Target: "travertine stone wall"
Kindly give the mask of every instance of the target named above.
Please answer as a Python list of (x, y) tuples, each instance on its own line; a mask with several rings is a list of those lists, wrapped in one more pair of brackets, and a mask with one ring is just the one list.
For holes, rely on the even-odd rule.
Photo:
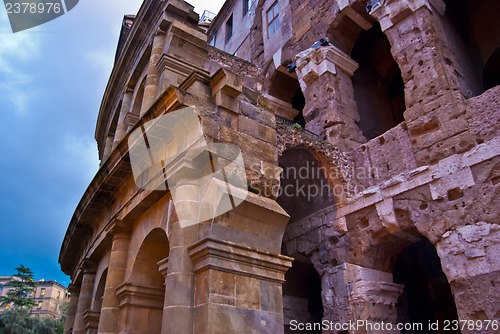
[[(99, 118), (97, 135), (103, 164), (78, 205), (62, 246), (60, 261), (63, 271), (72, 276), (72, 291), (65, 332), (82, 333), (283, 333), (292, 316), (311, 320), (306, 296), (283, 295), (283, 283), (294, 258), (316, 271), (320, 278), (323, 319), (342, 323), (359, 320), (396, 322), (403, 311), (400, 298), (406, 286), (394, 282), (398, 258), (408, 247), (428, 239), (450, 287), (460, 320), (499, 320), (499, 220), (500, 140), (498, 134), (500, 86), (480, 94), (453, 33), (448, 32), (450, 25), (442, 0), (388, 0), (368, 14), (363, 0), (321, 1), (279, 0), (283, 10), (283, 28), (272, 41), (267, 37), (265, 13), (272, 1), (257, 0), (252, 4), (250, 31), (236, 36), (242, 42), (238, 49), (246, 60), (207, 45), (207, 36), (197, 28), (193, 7), (180, 0), (160, 1), (146, 0), (110, 80)], [(231, 143), (241, 148), (250, 192), (241, 205), (215, 219), (184, 228), (180, 226), (177, 208), (168, 189), (140, 189), (132, 176), (127, 141), (130, 132), (155, 118), (186, 106), (196, 107), (207, 143)], [(359, 66), (350, 56), (361, 32), (379, 26), (391, 44), (390, 53), (400, 69), (404, 83), (406, 109), (403, 122), (368, 142), (358, 126), (360, 120), (351, 78)], [(280, 196), (280, 171), (293, 159), (283, 154), (303, 149), (316, 164), (327, 171), (326, 179), (334, 194), (304, 218), (299, 208), (289, 204), (287, 212), (277, 204), (287, 200)], [(271, 94), (271, 80), (279, 72), (300, 86), (305, 98), (305, 129), (291, 126), (293, 117), (300, 112)], [(101, 278), (105, 281), (101, 310), (95, 300)], [(330, 45), (310, 48), (322, 36), (330, 36)], [(297, 72), (285, 74), (283, 66), (296, 59)], [(223, 23), (232, 8), (229, 1), (219, 19)], [(142, 101), (140, 114), (131, 112), (136, 101)], [(165, 180), (158, 178), (152, 183), (163, 185)], [(465, 328), (461, 333), (480, 333)]]

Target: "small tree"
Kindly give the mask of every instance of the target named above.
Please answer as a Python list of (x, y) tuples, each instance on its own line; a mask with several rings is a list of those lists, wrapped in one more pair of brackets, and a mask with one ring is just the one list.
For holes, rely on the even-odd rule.
[(35, 291), (37, 283), (33, 280), (33, 272), (28, 268), (22, 265), (18, 266), (20, 267), (15, 268), (17, 273), (13, 275), (13, 279), (7, 284), (11, 289), (7, 292), (7, 296), (0, 296), (0, 305), (13, 304), (15, 307), (20, 308), (31, 309), (36, 303), (32, 297)]

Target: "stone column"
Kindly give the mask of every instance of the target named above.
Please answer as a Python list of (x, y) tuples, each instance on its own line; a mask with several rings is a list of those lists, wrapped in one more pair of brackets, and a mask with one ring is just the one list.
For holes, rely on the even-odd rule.
[(344, 150), (355, 148), (366, 141), (358, 125), (360, 119), (357, 110), (351, 78), (359, 65), (346, 54), (334, 46), (325, 46), (314, 49), (308, 49), (297, 55), (296, 59), (299, 82), (306, 99), (306, 104), (303, 112), (306, 123), (306, 129), (316, 134), (321, 138), (337, 145)]
[(65, 324), (64, 329), (64, 334), (67, 334), (73, 329), (75, 320), (75, 316), (77, 311), (77, 307), (79, 298), (80, 288), (72, 283), (68, 286), (68, 291), (70, 295), (69, 306), (68, 310), (67, 311)]
[[(348, 263), (344, 263), (335, 267), (329, 268), (324, 271), (322, 277), (323, 304), (324, 310), (324, 319), (336, 323), (344, 324), (361, 320), (373, 323), (379, 323), (383, 322), (395, 324), (397, 319), (397, 310), (396, 305), (399, 297), (403, 291), (403, 286), (399, 284), (393, 283), (392, 274), (363, 267)], [(365, 333), (376, 333), (367, 327)]]
[(210, 334), (221, 333), (241, 333), (278, 334), (284, 331), (282, 288), (285, 273), (291, 265), (292, 258), (257, 250), (220, 240), (210, 239), (205, 239), (190, 247), (190, 254), (194, 267), (195, 295), (194, 300), (195, 308), (193, 332)]
[(142, 117), (147, 110), (152, 106), (155, 101), (157, 97), (158, 92), (159, 76), (159, 72), (157, 66), (160, 59), (163, 53), (166, 35), (164, 31), (158, 29), (158, 31), (153, 39), (153, 43), (147, 75), (144, 92), (140, 115)]
[(417, 161), (421, 165), (434, 163), (452, 154), (465, 152), (475, 145), (473, 135), (468, 131), (469, 125), (463, 104), (464, 97), (471, 97), (476, 89), (470, 86), (463, 78), (471, 77), (452, 48), (447, 35), (442, 16), (445, 10), (445, 3), (441, 0), (399, 0), (397, 1), (385, 1), (384, 5), (374, 7), (370, 14), (378, 20), (391, 45), (391, 52), (400, 68), (405, 86), (405, 100), (407, 109), (404, 114)]
[(97, 334), (99, 320), (100, 320), (100, 311), (88, 310), (84, 312), (84, 317), (86, 332), (84, 333), (89, 334)]
[[(436, 249), (441, 260), (442, 268), (450, 284), (456, 306), (459, 319), (470, 320), (495, 320), (500, 324), (500, 303), (497, 302), (500, 295), (500, 261), (499, 252), (500, 228), (498, 224), (482, 222), (477, 223), (460, 227), (445, 233), (442, 238), (436, 245)], [(464, 327), (461, 333), (480, 333), (477, 329)], [(488, 333), (497, 332), (491, 329)]]
[(94, 284), (96, 271), (96, 264), (89, 260), (85, 260), (83, 267), (83, 275), (78, 302), (73, 330), (73, 334), (82, 334), (86, 333), (84, 317), (85, 312), (91, 308), (91, 305), (94, 288)]
[(172, 334), (193, 333), (193, 311), (194, 277), (192, 263), (189, 255), (188, 246), (194, 243), (198, 235), (199, 224), (182, 228), (179, 222), (174, 222), (171, 226), (169, 233), (170, 250), (169, 254), (168, 263), (164, 260), (160, 265), (160, 270), (164, 275), (166, 270), (165, 287), (165, 294), (162, 325), (162, 334)]
[(133, 90), (128, 88), (124, 91), (120, 112), (119, 117), (114, 139), (113, 146), (113, 151), (121, 141), (126, 136), (127, 132), (128, 125), (125, 121), (127, 114), (130, 112), (133, 93)]
[(124, 282), (130, 239), (130, 229), (122, 222), (116, 221), (109, 232), (113, 237), (108, 267), (108, 271), (106, 279), (106, 283), (104, 292), (100, 318), (98, 329), (98, 333), (118, 333), (119, 308), (119, 304), (116, 292), (117, 287)]

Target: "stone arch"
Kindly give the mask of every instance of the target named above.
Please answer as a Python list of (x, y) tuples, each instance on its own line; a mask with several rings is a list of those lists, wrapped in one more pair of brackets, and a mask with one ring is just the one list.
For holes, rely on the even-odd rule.
[(280, 158), (286, 150), (293, 149), (306, 149), (316, 160), (321, 168), (327, 171), (327, 180), (335, 195), (337, 203), (342, 204), (356, 192), (353, 188), (353, 167), (344, 154), (335, 146), (327, 142), (321, 141), (313, 135), (303, 130), (297, 129), (293, 127), (282, 124), (277, 124), (277, 139), (278, 157)]
[(379, 24), (375, 24), (371, 29), (361, 32), (352, 49), (351, 58), (358, 63), (359, 67), (352, 78), (355, 99), (360, 117), (359, 126), (367, 140), (375, 138), (404, 121), (403, 113), (406, 109), (405, 101), (404, 84), (399, 67), (392, 55), (390, 42), (382, 31)]
[(96, 288), (94, 292), (94, 296), (92, 302), (92, 307), (91, 305), (92, 310), (97, 311), (95, 312), (100, 312), (104, 295), (108, 269), (106, 267), (102, 273), (100, 277), (96, 282), (97, 282)]
[[(441, 265), (441, 261), (435, 248), (426, 238), (422, 237), (421, 239), (407, 246), (399, 252), (392, 271), (394, 282), (404, 286), (403, 292), (399, 298), (396, 306), (398, 311), (397, 320), (398, 323), (419, 323), (426, 324), (430, 322), (433, 323), (437, 321), (442, 325), (446, 319), (450, 321), (458, 320), (457, 310), (450, 285), (444, 273)], [(460, 333), (460, 331), (452, 331), (455, 333)]]
[[(290, 220), (285, 229), (285, 233), (282, 244), (282, 254), (295, 258), (292, 265), (285, 275), (285, 283), (283, 284), (284, 332), (291, 333), (290, 320), (296, 320), (302, 323), (321, 323), (323, 316), (322, 290), (321, 278), (313, 263), (311, 256), (312, 251), (319, 246), (320, 240), (311, 234), (323, 222), (322, 217), (310, 218), (315, 221), (305, 227), (307, 219), (316, 213), (321, 212), (335, 203), (324, 171), (319, 162), (307, 148), (298, 146), (286, 149), (280, 156), (279, 165), (283, 169), (280, 194), (277, 199), (278, 204), (290, 215)], [(321, 333), (321, 331), (314, 331), (311, 333)], [(287, 188), (293, 189), (290, 193)]]
[(365, 208), (347, 217), (348, 262), (374, 271), (379, 276), (384, 278), (381, 282), (399, 285), (402, 289), (396, 304), (392, 310), (394, 319), (399, 323), (421, 323), (426, 324), (430, 322), (458, 319), (456, 307), (449, 280), (443, 270), (436, 248), (412, 220), (408, 210), (399, 207), (397, 202), (393, 210), (395, 224), (381, 216), (382, 212), (387, 214), (388, 207), (392, 205), (392, 201), (378, 203), (376, 207)]
[(120, 317), (124, 320), (120, 323), (123, 327), (132, 332), (154, 334), (161, 333), (163, 313), (163, 308), (165, 296), (165, 277), (160, 272), (158, 263), (168, 257), (170, 247), (167, 236), (164, 229), (160, 228), (154, 228), (146, 235), (133, 259), (131, 271), (126, 283), (118, 288), (118, 297), (120, 301)]
[(500, 83), (499, 75), (500, 61), (500, 28), (496, 21), (496, 17), (500, 9), (500, 2), (493, 0), (445, 0), (446, 6), (445, 18), (449, 28), (447, 32), (450, 37), (450, 42), (456, 54), (461, 66), (467, 68), (470, 72), (466, 72), (464, 78), (472, 89), (471, 96), (478, 95), (488, 89), (494, 87)]
[(136, 86), (135, 91), (133, 97), (133, 101), (132, 105), (131, 114), (138, 116), (140, 116), (140, 114), (143, 102), (146, 83), (146, 75), (143, 75), (142, 79), (140, 80), (138, 85)]

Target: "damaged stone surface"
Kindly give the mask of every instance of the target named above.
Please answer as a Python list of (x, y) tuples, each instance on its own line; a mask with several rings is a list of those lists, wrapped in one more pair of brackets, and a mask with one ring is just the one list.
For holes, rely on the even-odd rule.
[[(500, 28), (488, 24), (500, 11), (497, 0), (476, 1), (469, 11), (450, 0), (387, 0), (367, 13), (365, 0), (278, 0), (280, 26), (272, 33), (267, 16), (275, 1), (257, 0), (247, 8), (241, 1), (227, 1), (209, 29), (200, 27), (192, 6), (181, 0), (145, 0), (126, 39), (121, 40), (115, 66), (103, 99), (95, 133), (102, 165), (76, 209), (63, 242), (59, 262), (72, 281), (72, 296), (65, 331), (76, 333), (290, 333), (293, 320), (316, 323), (326, 320), (338, 323), (361, 320), (390, 323), (447, 320), (500, 320), (500, 227), (500, 138), (499, 133), (500, 87), (478, 77), (493, 68), (500, 43)], [(211, 220), (185, 228), (180, 227), (176, 206), (160, 172), (142, 175), (158, 189), (140, 189), (132, 174), (128, 143), (130, 133), (158, 117), (190, 105), (196, 109), (207, 146), (220, 143), (232, 144), (240, 149), (249, 192), (242, 204)], [(456, 20), (467, 18), (469, 39), (462, 39)], [(464, 328), (461, 333), (496, 333), (491, 329)], [(228, 18), (232, 17), (234, 33), (228, 38)], [(362, 329), (348, 333), (376, 333)]]

